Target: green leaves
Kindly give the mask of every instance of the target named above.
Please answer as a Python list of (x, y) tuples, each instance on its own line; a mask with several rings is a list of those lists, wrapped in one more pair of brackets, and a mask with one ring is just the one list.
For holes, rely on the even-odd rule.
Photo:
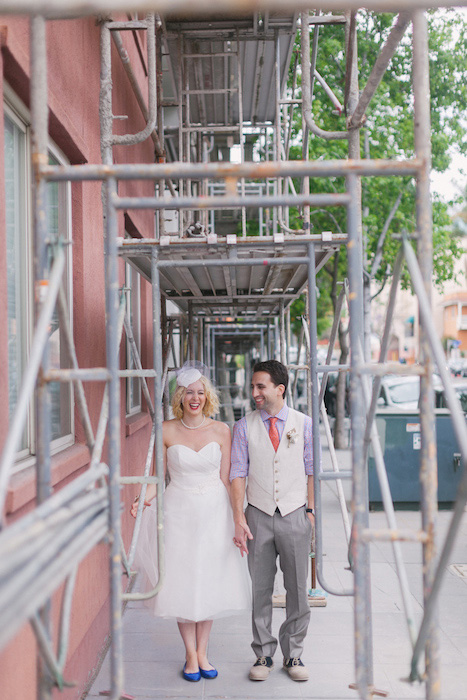
[[(457, 153), (467, 153), (467, 24), (464, 14), (455, 9), (429, 12), (429, 63), (431, 90), (432, 156), (433, 169), (443, 173)], [(361, 132), (362, 157), (377, 159), (411, 158), (414, 154), (411, 26), (409, 26), (370, 104), (365, 125)], [(416, 234), (415, 183), (412, 178), (364, 178), (362, 184), (363, 229), (367, 272), (372, 270), (382, 230), (401, 192), (400, 202), (391, 220), (374, 277), (381, 282), (390, 274), (400, 242), (398, 235), (405, 231)], [(362, 90), (395, 21), (395, 14), (358, 11), (358, 53), (360, 86)], [(433, 206), (433, 251), (434, 283), (439, 286), (453, 275), (454, 262), (461, 254), (458, 239), (454, 237), (446, 203), (434, 197)], [(345, 88), (345, 31), (342, 25), (320, 27), (317, 69), (343, 103)], [(346, 130), (345, 117), (336, 115), (321, 86), (315, 81), (313, 107), (314, 120), (322, 128), (328, 130)], [(347, 230), (344, 208), (336, 207), (329, 210), (311, 210), (312, 232)], [(347, 141), (327, 142), (313, 136), (310, 140), (309, 153), (310, 160), (347, 158)], [(312, 192), (342, 192), (346, 188), (343, 178), (311, 179)], [(295, 113), (291, 158), (301, 159), (301, 118)], [(329, 297), (330, 275), (322, 270), (319, 276), (322, 294), (320, 317), (325, 319), (327, 310), (324, 300)], [(291, 219), (297, 228), (302, 227), (296, 213)], [(409, 285), (409, 279), (405, 277), (402, 284)]]

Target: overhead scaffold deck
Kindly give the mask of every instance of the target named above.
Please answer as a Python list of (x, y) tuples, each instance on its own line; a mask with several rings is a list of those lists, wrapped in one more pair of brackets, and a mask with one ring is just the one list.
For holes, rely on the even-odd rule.
[[(392, 541), (413, 657), (407, 661), (412, 681), (424, 677), (427, 699), (439, 698), (436, 607), (443, 574), (467, 499), (467, 439), (463, 414), (444, 366), (443, 353), (431, 316), (432, 227), (430, 193), (430, 126), (426, 8), (449, 6), (450, 2), (367, 0), (365, 8), (399, 13), (365, 87), (359, 92), (355, 14), (362, 4), (356, 0), (323, 0), (318, 7), (296, 0), (286, 8), (277, 0), (238, 3), (233, 0), (219, 0), (212, 15), (212, 3), (162, 0), (146, 3), (118, 0), (60, 1), (0, 0), (0, 13), (31, 14), (31, 100), (35, 281), (47, 281), (38, 305), (34, 338), (28, 367), (4, 448), (0, 470), (0, 503), (2, 511), (29, 400), (34, 393), (38, 407), (37, 504), (35, 511), (0, 531), (0, 642), (5, 645), (27, 620), (31, 620), (42, 658), (41, 700), (51, 699), (53, 686), (63, 687), (71, 601), (77, 566), (98, 542), (108, 540), (111, 587), (111, 698), (118, 700), (123, 695), (122, 603), (155, 595), (164, 583), (163, 491), (157, 492), (160, 580), (148, 595), (121, 589), (122, 568), (130, 577), (147, 484), (163, 482), (162, 429), (170, 368), (185, 358), (203, 359), (214, 369), (213, 332), (226, 337), (259, 332), (262, 360), (273, 352), (290, 367), (292, 378), (306, 370), (313, 429), (314, 464), (320, 461), (320, 417), (330, 440), (329, 423), (322, 398), (329, 371), (350, 371), (352, 469), (341, 473), (334, 457), (332, 472), (315, 471), (316, 521), (316, 572), (321, 587), (333, 594), (355, 597), (355, 687), (362, 700), (378, 695), (373, 678), (369, 543), (383, 540)], [(422, 531), (407, 532), (398, 528), (374, 419), (381, 377), (397, 368), (386, 361), (394, 303), (404, 258), (420, 303), (421, 349), (419, 364), (396, 371), (420, 376)], [(105, 228), (106, 366), (85, 368), (78, 366), (72, 331), (67, 325), (62, 276), (64, 241), (51, 239), (45, 214), (45, 188), (49, 182), (86, 182), (101, 181)], [(49, 165), (47, 151), (47, 19), (98, 13), (101, 33), (101, 96), (100, 107), (102, 164)], [(409, 177), (417, 182), (417, 229), (403, 238), (395, 269), (379, 363), (370, 363), (364, 352), (361, 177)], [(415, 155), (410, 159), (380, 161), (360, 158), (360, 131), (367, 108), (408, 26), (412, 26)], [(85, 474), (52, 495), (49, 386), (52, 381), (73, 382), (76, 402), (92, 459)], [(432, 376), (435, 363), (440, 373), (461, 453), (464, 470), (448, 533), (439, 550), (435, 551), (436, 487), (436, 450)], [(112, 40), (123, 61), (122, 32), (138, 30), (147, 32), (148, 102), (133, 84), (147, 126), (138, 134), (115, 135), (112, 106)], [(152, 427), (144, 470), (138, 477), (121, 474), (120, 380), (124, 377), (138, 378), (148, 406)], [(349, 590), (336, 590), (326, 581), (320, 508), (322, 481), (336, 481), (355, 581)], [(119, 259), (129, 263), (152, 287), (153, 365), (144, 369), (134, 339), (119, 279)], [(342, 245), (347, 248), (348, 274), (337, 307), (326, 363), (318, 366), (316, 275)], [(345, 25), (346, 99), (343, 107), (315, 67), (319, 32), (332, 24)], [(400, 541), (419, 541), (423, 549), (424, 615), (419, 628), (414, 623)], [(375, 457), (388, 526), (377, 533), (369, 528), (367, 489), (367, 454), (370, 443)], [(313, 120), (313, 81), (321, 82), (333, 106), (346, 110), (346, 129), (327, 133)], [(309, 308), (304, 320), (305, 362), (289, 363), (289, 306), (305, 291)], [(126, 552), (121, 538), (121, 489), (130, 484), (142, 484), (143, 491), (131, 547)], [(56, 305), (61, 316), (70, 364), (68, 369), (52, 369), (47, 352), (50, 321)], [(154, 210), (153, 237), (121, 238), (118, 218), (132, 210)], [(341, 310), (346, 304), (350, 319), (351, 360), (349, 367), (330, 364)], [(348, 143), (348, 159), (309, 161), (307, 143), (311, 136), (329, 141), (345, 139)], [(154, 164), (114, 163), (114, 148), (137, 143), (152, 137), (156, 155)], [(310, 218), (312, 210), (344, 207), (348, 230), (312, 233)], [(67, 583), (63, 599), (58, 654), (53, 647), (48, 600), (65, 579)], [(92, 429), (83, 382), (102, 382), (105, 388), (97, 429)], [(297, 26), (301, 34), (301, 96), (286, 85)], [(297, 108), (302, 112), (303, 160), (290, 160), (290, 123)], [(345, 191), (314, 192), (313, 178), (345, 180)], [(131, 347), (132, 367), (122, 371), (119, 356), (123, 327)], [(121, 186), (129, 182), (154, 184), (154, 196), (137, 197)], [(134, 12), (149, 4), (151, 13), (120, 21), (108, 13)], [(348, 514), (341, 483), (345, 479), (352, 483), (352, 509)], [(298, 212), (299, 229), (292, 228), (290, 209)], [(269, 334), (271, 323), (279, 333), (276, 348)], [(171, 316), (166, 302), (174, 302), (179, 311)], [(173, 328), (177, 327), (180, 347), (175, 351)], [(235, 146), (239, 162), (227, 161)], [(418, 669), (425, 649), (425, 672)]]

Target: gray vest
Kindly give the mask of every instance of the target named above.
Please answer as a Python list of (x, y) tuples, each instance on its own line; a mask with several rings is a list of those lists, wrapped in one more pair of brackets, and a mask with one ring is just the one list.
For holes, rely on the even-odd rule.
[[(278, 450), (275, 452), (268, 434), (268, 429), (262, 420), (260, 412), (256, 410), (246, 416), (249, 459), (249, 472), (247, 486), (247, 502), (271, 516), (278, 507), (283, 517), (305, 504), (307, 499), (307, 477), (304, 464), (304, 414), (289, 408), (288, 415)], [(293, 429), (297, 432), (297, 440), (293, 442), (287, 438), (287, 433)]]

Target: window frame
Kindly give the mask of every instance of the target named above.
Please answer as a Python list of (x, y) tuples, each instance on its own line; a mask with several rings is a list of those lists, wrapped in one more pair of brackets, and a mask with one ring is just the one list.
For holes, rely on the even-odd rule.
[[(24, 369), (27, 364), (32, 337), (33, 327), (33, 322), (30, 311), (30, 302), (33, 292), (31, 283), (32, 277), (32, 249), (30, 244), (32, 237), (32, 219), (31, 196), (30, 141), (30, 127), (27, 122), (18, 111), (17, 107), (12, 100), (7, 98), (5, 89), (3, 105), (3, 118), (7, 117), (23, 134), (24, 142), (24, 151), (23, 155), (24, 161), (20, 166), (22, 175), (25, 179), (21, 193), (25, 200), (24, 227), (26, 241), (23, 241), (24, 263), (20, 273), (23, 278), (20, 299), (24, 298), (27, 306), (26, 316), (21, 323), (21, 327), (24, 338), (19, 355), (21, 359), (21, 380), (18, 385), (18, 391), (20, 390)], [(27, 462), (26, 467), (30, 464), (35, 451), (34, 412), (29, 409), (25, 427), (27, 447), (20, 449), (17, 453), (15, 461), (18, 462), (22, 461)], [(9, 379), (9, 366), (6, 372)], [(7, 304), (8, 302), (8, 289), (7, 291)]]
[[(25, 162), (21, 164), (21, 172), (25, 179), (25, 183), (21, 193), (25, 203), (24, 231), (25, 237), (24, 248), (26, 253), (24, 266), (21, 270), (25, 309), (20, 311), (27, 316), (24, 322), (24, 342), (20, 355), (22, 359), (21, 375), (29, 360), (34, 330), (34, 303), (32, 238), (33, 234), (32, 215), (32, 178), (31, 167), (30, 112), (6, 82), (3, 86), (3, 118), (7, 117), (24, 135), (24, 152), (22, 156)], [(12, 473), (16, 473), (36, 463), (37, 444), (35, 430), (35, 403), (33, 397), (29, 405), (26, 423), (26, 437), (27, 447), (18, 451), (16, 455)], [(55, 455), (75, 443), (74, 390), (70, 382), (69, 401), (69, 432), (51, 441), (50, 446), (51, 455)], [(65, 209), (62, 221), (64, 238), (71, 243), (72, 235), (72, 211), (71, 182), (60, 183), (59, 202)], [(65, 245), (66, 292), (68, 303), (70, 328), (73, 327), (72, 264), (71, 245)], [(55, 143), (49, 137), (48, 144), (48, 153), (61, 164), (68, 165), (69, 161)]]

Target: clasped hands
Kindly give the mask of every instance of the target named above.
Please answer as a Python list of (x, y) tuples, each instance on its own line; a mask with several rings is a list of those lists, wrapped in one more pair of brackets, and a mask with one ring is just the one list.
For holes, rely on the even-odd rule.
[(253, 536), (245, 520), (241, 522), (235, 522), (235, 533), (233, 539), (234, 544), (239, 548), (242, 558), (244, 554), (248, 554), (247, 540), (252, 540)]

